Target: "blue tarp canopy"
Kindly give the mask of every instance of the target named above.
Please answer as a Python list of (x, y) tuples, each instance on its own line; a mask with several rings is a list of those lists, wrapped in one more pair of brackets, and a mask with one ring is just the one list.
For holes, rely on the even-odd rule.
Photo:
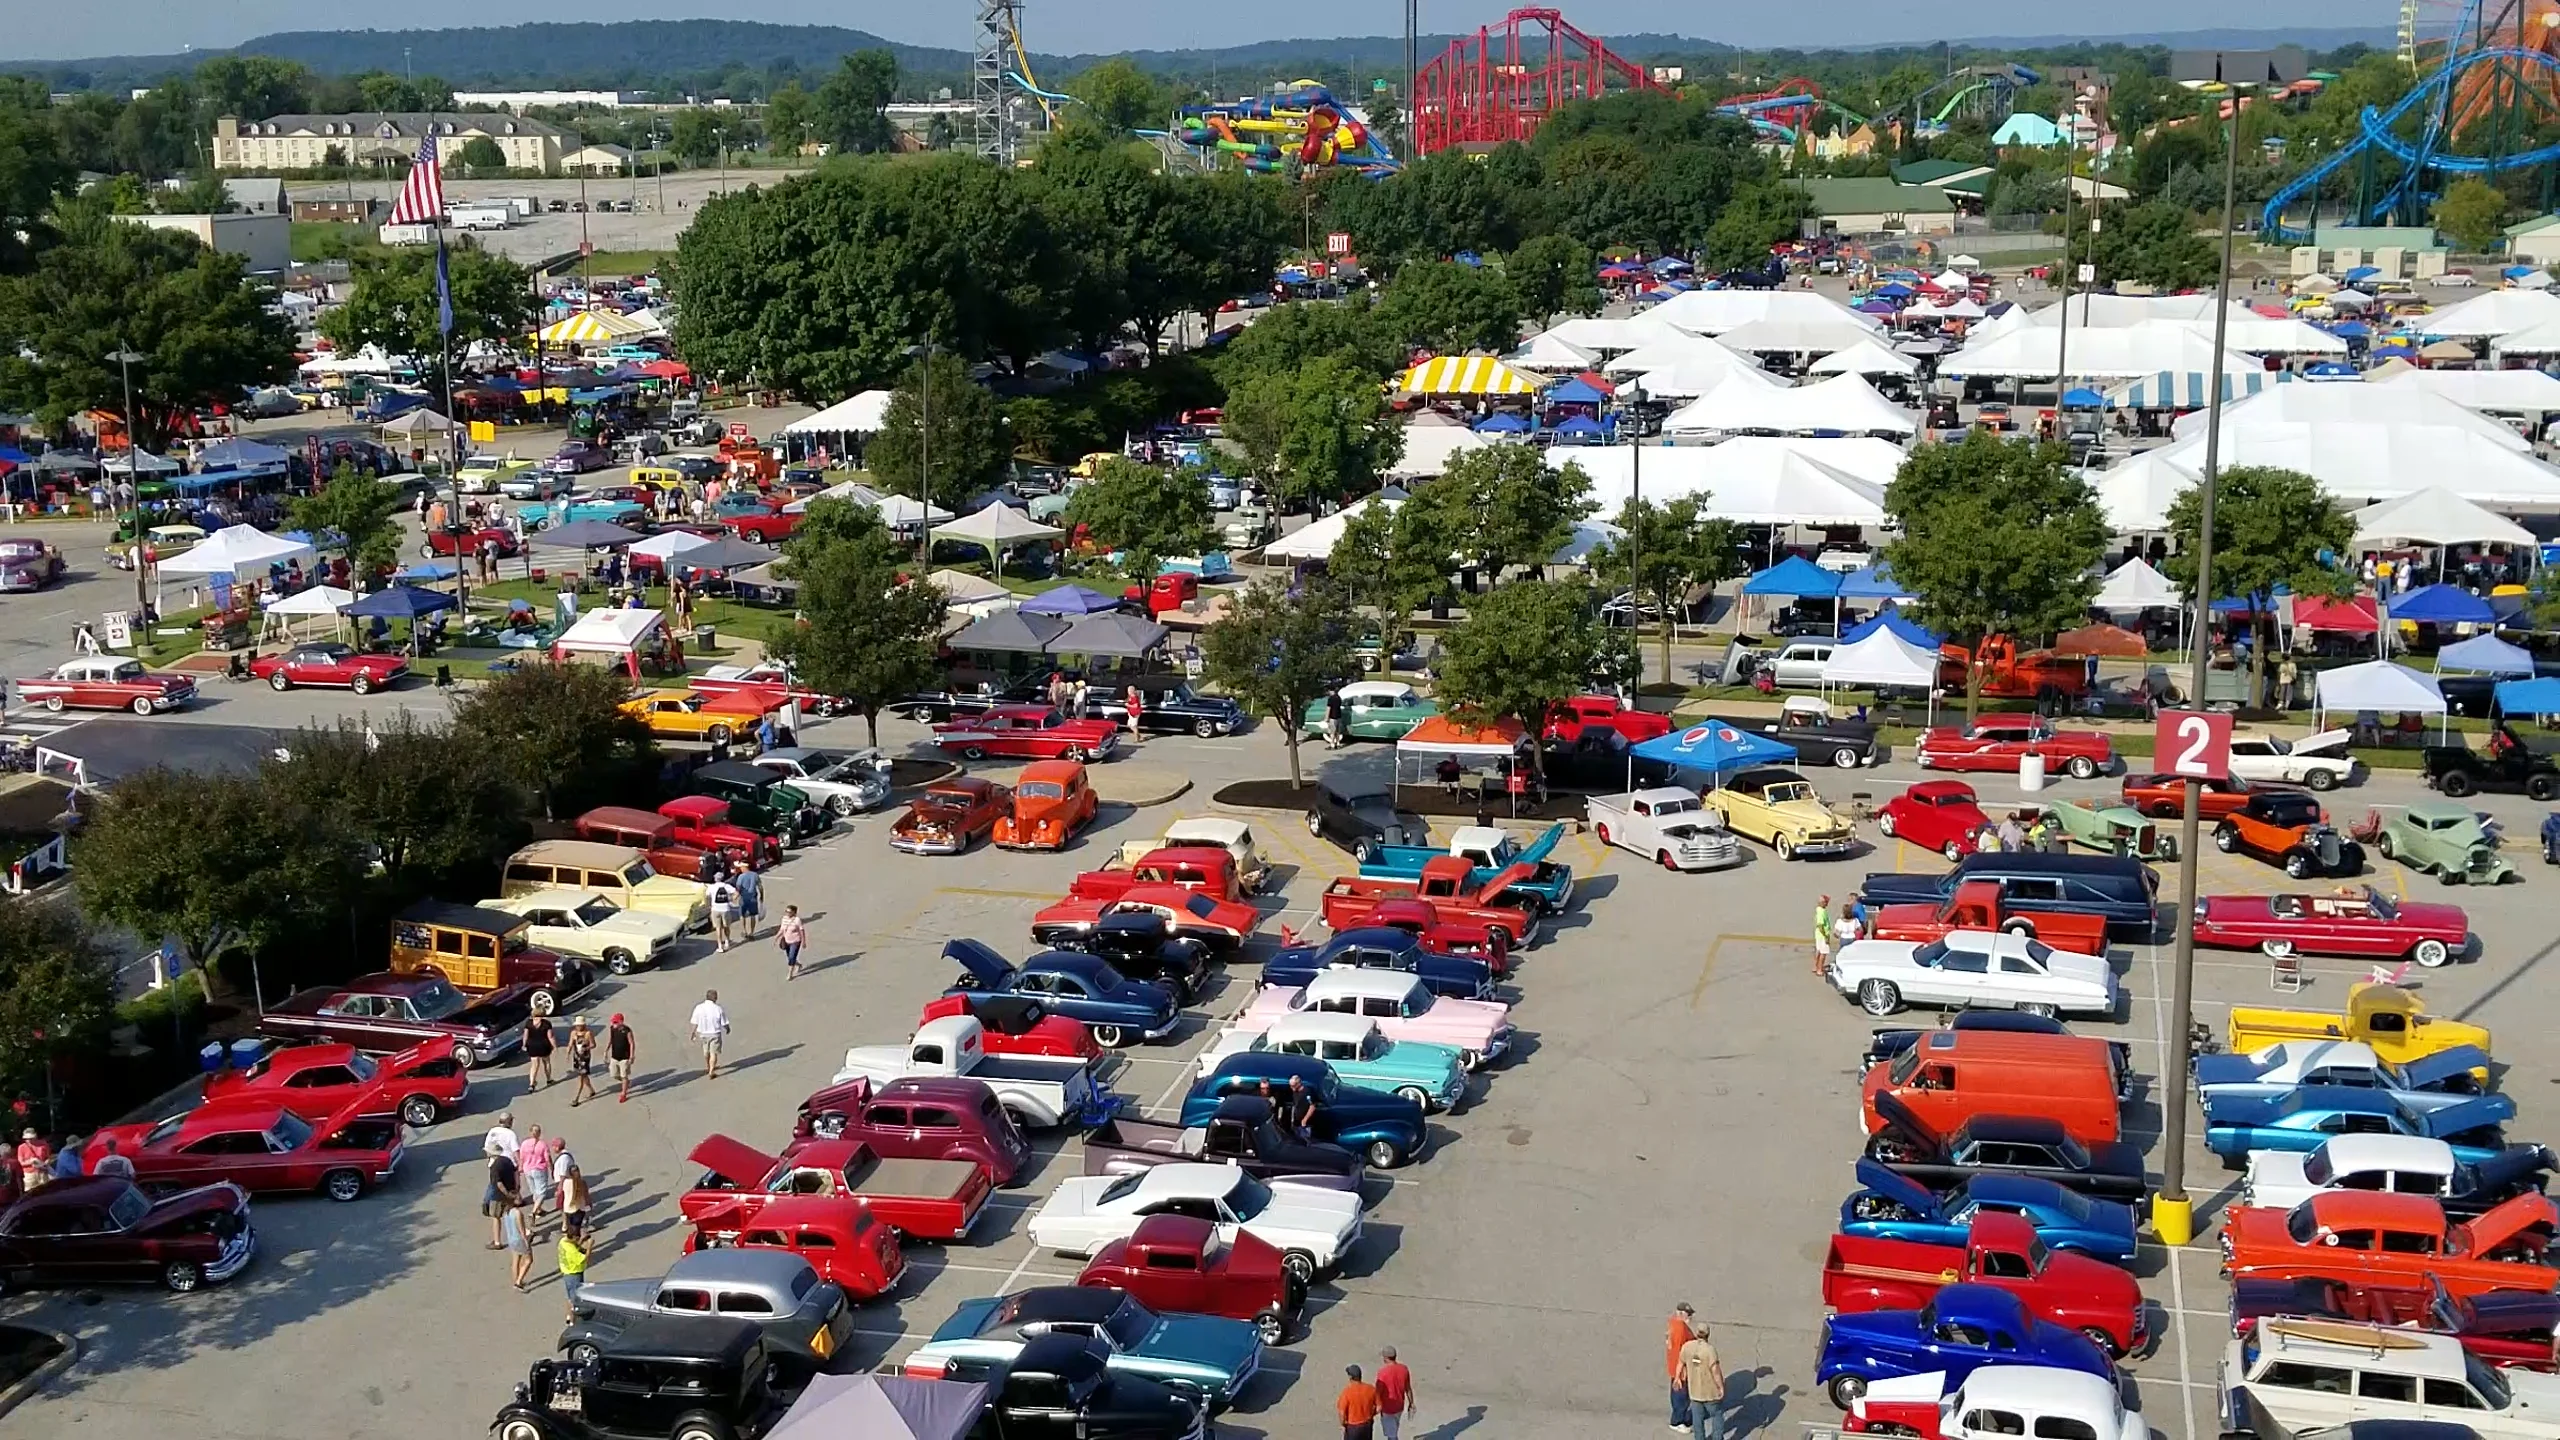
[(2503, 681), (2497, 684), (2494, 691), (2495, 704), (2502, 712), (2512, 715), (2544, 715), (2560, 713), (2560, 678), (2545, 677), (2526, 680)]
[(1552, 386), (1543, 395), (1549, 403), (1575, 405), (1597, 405), (1605, 402), (1609, 398), (1587, 381), (1576, 376)]
[(1869, 299), (1853, 307), (1859, 312), (1874, 315), (1890, 315), (1897, 312), (1897, 304), (1889, 299)]
[(1588, 441), (1604, 438), (1609, 432), (1606, 426), (1586, 416), (1575, 416), (1552, 428), (1552, 433), (1557, 437)]
[(426, 580), (443, 580), (453, 578), (459, 569), (458, 560), (438, 557), (438, 559), (421, 559), (394, 574), (394, 581)]
[(2438, 673), (2454, 671), (2500, 675), (2532, 676), (2535, 672), (2534, 660), (2529, 652), (2492, 634), (2482, 634), (2441, 648), (2436, 656)]
[(291, 451), (249, 439), (235, 437), (218, 441), (205, 447), (197, 457), (198, 470), (225, 470), (267, 465), (280, 465), (289, 459)]
[(2322, 361), (2306, 366), (2302, 372), (2303, 378), (2330, 381), (2357, 381), (2362, 379), (2361, 373), (2353, 366), (2345, 362), (2335, 361)]
[(1892, 579), (1888, 566), (1879, 563), (1856, 570), (1843, 577), (1836, 593), (1843, 599), (1895, 599), (1907, 597), (1912, 593)]
[(1743, 586), (1744, 594), (1796, 597), (1830, 597), (1839, 594), (1842, 582), (1840, 576), (1801, 556), (1790, 556), (1786, 561), (1750, 577)]
[(2486, 601), (2456, 586), (2438, 584), (2420, 587), (2387, 601), (2388, 616), (2394, 620), (2443, 624), (2460, 623), (2493, 623), (2496, 614)]
[(2514, 279), (2525, 277), (2536, 273), (2538, 267), (2530, 265), (2518, 264), (2504, 268), (2500, 273), (2503, 278)]
[(1634, 745), (1631, 753), (1637, 757), (1667, 763), (1681, 768), (1718, 773), (1752, 764), (1788, 762), (1798, 758), (1794, 747), (1766, 738), (1736, 722), (1711, 718), (1685, 730), (1672, 732)]
[(416, 620), (420, 616), (457, 607), (456, 598), (449, 594), (421, 589), (403, 584), (396, 585), (361, 597), (340, 612), (350, 617)]
[(196, 493), (244, 483), (250, 480), (287, 474), (287, 466), (279, 461), (246, 468), (166, 477), (162, 482), (182, 493)]
[(1531, 422), (1522, 416), (1508, 412), (1492, 416), (1476, 424), (1473, 428), (1477, 433), (1498, 434), (1525, 434), (1534, 428)]
[[(2244, 615), (2254, 612), (2256, 601), (2251, 597), (2225, 597), (2214, 602), (2211, 608), (2216, 614), (2233, 615)], [(2264, 598), (2271, 608), (2275, 601), (2289, 594), (2289, 587), (2279, 584)]]
[(12, 447), (0, 446), (0, 463), (23, 465), (35, 463), (35, 457)]
[(2063, 408), (2078, 409), (2104, 408), (2105, 398), (2100, 392), (2084, 387), (2076, 387), (2065, 391), (2061, 401)]
[(1672, 256), (1661, 256), (1650, 262), (1650, 268), (1658, 273), (1669, 274), (1686, 273), (1694, 268), (1689, 262)]
[(1869, 293), (1874, 296), (1886, 298), (1900, 298), (1907, 297), (1915, 293), (1913, 286), (1896, 281), (1876, 287)]
[(1110, 611), (1117, 608), (1119, 600), (1086, 587), (1074, 585), (1056, 587), (1022, 603), (1018, 608), (1025, 614), (1078, 616)]
[(2332, 334), (2344, 339), (2361, 339), (2370, 338), (2374, 333), (2371, 326), (2361, 321), (2348, 320), (2330, 323), (2322, 327)]
[(2345, 281), (2352, 282), (2382, 274), (2379, 267), (2371, 265), (2361, 265), (2345, 270), (2340, 278)]
[(1934, 651), (1942, 645), (1944, 639), (1903, 615), (1897, 608), (1888, 607), (1843, 633), (1840, 638), (1842, 644), (1854, 643), (1879, 628), (1888, 629), (1905, 641)]

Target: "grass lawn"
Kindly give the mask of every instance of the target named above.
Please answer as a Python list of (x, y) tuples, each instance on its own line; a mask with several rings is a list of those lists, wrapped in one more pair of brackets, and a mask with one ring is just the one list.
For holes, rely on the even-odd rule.
[(348, 258), (358, 251), (379, 248), (377, 233), (368, 225), (327, 222), (298, 222), (289, 223), (289, 243), (291, 259), (298, 263), (310, 264), (325, 260)]
[[(695, 623), (712, 625), (722, 636), (737, 635), (771, 646), (789, 631), (794, 621), (791, 611), (754, 607), (719, 598), (697, 598), (694, 608)], [(474, 597), (502, 601), (522, 599), (534, 605), (538, 613), (548, 614), (555, 602), (558, 588), (551, 582), (516, 579), (489, 585), (475, 583), (472, 587)], [(668, 597), (664, 586), (655, 586), (648, 592), (648, 603), (663, 609)], [(707, 653), (694, 649), (687, 636), (687, 654), (697, 656)], [(728, 647), (716, 645), (710, 654), (726, 653)], [(600, 594), (588, 598), (600, 603)]]
[(639, 276), (657, 271), (673, 257), (674, 251), (644, 250), (640, 251), (599, 251), (587, 257), (582, 266), (573, 264), (570, 271), (582, 270), (592, 276), (619, 277)]

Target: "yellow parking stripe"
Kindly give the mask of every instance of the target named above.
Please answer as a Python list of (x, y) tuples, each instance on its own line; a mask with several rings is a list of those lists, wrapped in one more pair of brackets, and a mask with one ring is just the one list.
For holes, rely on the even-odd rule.
[(1801, 940), (1793, 937), (1745, 934), (1726, 934), (1717, 936), (1709, 945), (1702, 959), (1700, 972), (1689, 999), (1689, 1008), (1693, 1010), (1699, 1008), (1703, 993), (1713, 976), (1715, 963), (1722, 948), (1729, 942), (1781, 946), (1810, 945), (1809, 938)]

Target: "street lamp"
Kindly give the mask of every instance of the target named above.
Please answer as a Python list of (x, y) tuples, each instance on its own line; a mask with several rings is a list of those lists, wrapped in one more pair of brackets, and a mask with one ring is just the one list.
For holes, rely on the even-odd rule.
[(138, 433), (129, 368), (134, 363), (148, 361), (148, 356), (121, 346), (102, 357), (119, 365), (124, 401), (124, 423), (128, 448), (127, 483), (135, 485), (138, 496), (138, 482), (133, 478), (136, 473), (135, 451), (138, 444)]
[(919, 566), (930, 567), (930, 509), (930, 393), (933, 376), (931, 366), (937, 350), (935, 342), (929, 337), (923, 344), (906, 347), (906, 355), (920, 359), (919, 386), (920, 427), (919, 482)]
[[(1631, 509), (1641, 505), (1641, 419), (1638, 411), (1648, 398), (1640, 377), (1627, 379), (1616, 391), (1621, 428), (1630, 444)], [(1640, 634), (1644, 589), (1642, 581), (1639, 528), (1631, 527), (1628, 536), (1631, 618)], [(1671, 678), (1667, 672), (1663, 682), (1668, 683)], [(1641, 659), (1638, 682), (1641, 687)]]

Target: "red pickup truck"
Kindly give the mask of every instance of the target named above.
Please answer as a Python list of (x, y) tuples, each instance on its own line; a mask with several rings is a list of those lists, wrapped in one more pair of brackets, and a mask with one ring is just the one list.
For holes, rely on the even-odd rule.
[(953, 1077), (913, 1077), (875, 1087), (868, 1078), (858, 1077), (822, 1088), (800, 1103), (794, 1128), (795, 1141), (817, 1138), (862, 1142), (876, 1155), (892, 1158), (974, 1161), (984, 1167), (999, 1186), (1011, 1186), (1030, 1157), (1030, 1146), (985, 1081)]
[(1533, 900), (1505, 896), (1511, 886), (1535, 876), (1536, 867), (1519, 863), (1503, 869), (1481, 886), (1470, 885), (1473, 864), (1464, 857), (1442, 856), (1426, 863), (1419, 879), (1349, 876), (1337, 878), (1322, 895), (1321, 917), (1336, 933), (1374, 923), (1371, 917), (1383, 902), (1421, 899), (1431, 902), (1436, 916), (1442, 920), (1479, 923), (1500, 934), (1506, 950), (1522, 948), (1536, 940), (1537, 908)]
[(1484, 960), (1496, 978), (1509, 974), (1507, 931), (1482, 921), (1463, 920), (1444, 913), (1430, 900), (1406, 899), (1379, 901), (1361, 924), (1400, 930), (1417, 937), (1429, 951)]
[(2101, 956), (2107, 953), (2107, 921), (2100, 915), (2050, 911), (2003, 913), (1999, 884), (1987, 881), (1959, 883), (1953, 895), (1943, 902), (1881, 906), (1876, 909), (1869, 938), (1927, 944), (1957, 930), (2005, 930), (2034, 937), (2054, 949)]
[(1822, 1301), (1842, 1313), (1923, 1309), (1942, 1287), (1959, 1283), (1982, 1284), (2011, 1292), (2040, 1320), (2078, 1330), (2115, 1357), (2133, 1352), (2145, 1338), (2145, 1318), (2139, 1284), (2127, 1270), (2089, 1257), (2048, 1250), (2035, 1240), (2031, 1224), (2020, 1215), (1985, 1213), (1973, 1220), (1965, 1247), (1846, 1235), (1832, 1237), (1822, 1272)]
[(1542, 737), (1550, 744), (1578, 745), (1588, 732), (1614, 731), (1631, 744), (1665, 735), (1673, 728), (1670, 716), (1633, 709), (1614, 696), (1581, 695), (1551, 703), (1546, 713)]
[(883, 1159), (858, 1140), (798, 1140), (778, 1159), (726, 1136), (714, 1135), (697, 1145), (688, 1157), (706, 1171), (679, 1201), (680, 1214), (699, 1226), (724, 1218), (741, 1224), (777, 1197), (799, 1195), (846, 1196), (908, 1237), (963, 1241), (983, 1211), (994, 1186), (985, 1166), (974, 1160)]

